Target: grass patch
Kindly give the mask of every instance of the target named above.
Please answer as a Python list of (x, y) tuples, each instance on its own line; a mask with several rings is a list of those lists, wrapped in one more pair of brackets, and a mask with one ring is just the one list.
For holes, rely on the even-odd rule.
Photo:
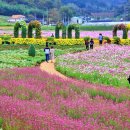
[(56, 69), (63, 74), (68, 75), (66, 76), (72, 77), (78, 79), (82, 79), (92, 83), (103, 84), (108, 86), (109, 84), (109, 86), (120, 87), (125, 87), (130, 88), (130, 84), (128, 83), (127, 79), (123, 79), (123, 78), (119, 80), (117, 77), (113, 77), (109, 74), (100, 75), (99, 73), (95, 72), (90, 74), (86, 74), (74, 71), (72, 68), (64, 68), (60, 66), (56, 66)]

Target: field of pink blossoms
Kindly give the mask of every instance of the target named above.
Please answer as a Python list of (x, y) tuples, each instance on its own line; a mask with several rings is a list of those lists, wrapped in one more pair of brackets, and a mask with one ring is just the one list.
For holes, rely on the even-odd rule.
[[(101, 33), (102, 33), (103, 36), (107, 36), (111, 38), (114, 37), (112, 35), (112, 31), (80, 31), (80, 37), (82, 38), (88, 36), (92, 37), (93, 38), (98, 38), (100, 32)], [(42, 31), (42, 37), (48, 37), (52, 35), (52, 32), (55, 36), (55, 32), (53, 31), (48, 31), (44, 30), (46, 31)], [(5, 33), (12, 35), (13, 35), (13, 31), (5, 31), (1, 30), (0, 32), (0, 36), (1, 35)], [(123, 31), (122, 33), (122, 31), (118, 31), (117, 33), (120, 38), (122, 38)], [(74, 30), (73, 32), (73, 38), (75, 35)], [(128, 36), (130, 37), (130, 30)], [(60, 35), (61, 37), (61, 34)]]
[(120, 88), (106, 87), (104, 86), (91, 84), (83, 81), (79, 81), (71, 79), (66, 81), (56, 76), (50, 75), (44, 72), (44, 73), (39, 70), (39, 68), (15, 68), (17, 69), (0, 70), (0, 115), (4, 120), (3, 129), (9, 127), (10, 129), (14, 128), (20, 130), (26, 130), (24, 129), (33, 130), (130, 130), (130, 90), (126, 88)]
[(106, 45), (94, 51), (93, 50), (89, 50), (89, 52), (85, 52), (73, 54), (67, 54), (59, 57), (58, 60), (57, 66), (61, 66), (62, 68), (66, 67), (69, 68), (74, 71), (79, 72), (86, 74), (91, 74), (96, 72), (100, 74), (98, 75), (103, 75), (103, 76), (107, 75), (111, 75), (109, 76), (111, 79), (111, 76), (119, 79), (120, 82), (120, 79), (126, 80), (130, 74), (130, 46), (126, 46), (110, 45)]
[[(83, 38), (87, 36), (89, 36), (93, 38), (98, 38), (100, 32), (101, 33), (102, 33), (103, 36), (107, 36), (111, 38), (113, 37), (112, 31), (80, 31), (80, 37)], [(42, 31), (42, 35), (43, 37), (47, 37), (51, 36), (52, 32), (54, 34), (56, 33), (53, 31)], [(122, 38), (123, 32), (122, 31), (118, 31), (117, 34), (120, 38)], [(73, 31), (72, 35), (73, 33), (73, 37), (75, 37), (75, 32)], [(129, 33), (129, 38), (130, 36), (130, 31)], [(61, 34), (60, 35), (61, 37)]]

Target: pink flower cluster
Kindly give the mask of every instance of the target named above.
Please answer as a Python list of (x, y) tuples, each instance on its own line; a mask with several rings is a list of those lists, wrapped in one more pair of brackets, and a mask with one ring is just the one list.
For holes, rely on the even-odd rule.
[(130, 46), (126, 46), (110, 45), (106, 45), (102, 47), (95, 51), (91, 50), (87, 53), (86, 52), (74, 54), (70, 54), (64, 55), (59, 57), (59, 60), (62, 59), (59, 63), (60, 66), (65, 67), (72, 68), (83, 73), (91, 73), (96, 71), (97, 72), (101, 74), (109, 74), (113, 76), (117, 76), (120, 78), (125, 78), (125, 79), (129, 76), (130, 72)]
[[(112, 129), (110, 130), (119, 129), (130, 129), (130, 100), (129, 102), (130, 96), (130, 90), (126, 88), (119, 88), (117, 89), (112, 87), (108, 87), (97, 85), (92, 84), (82, 81), (73, 80), (73, 79), (68, 80), (64, 80), (54, 75), (50, 75), (45, 72), (44, 73), (39, 70), (39, 68), (19, 68), (21, 69), (16, 69), (0, 70), (0, 115), (4, 120), (3, 128), (5, 128), (8, 123), (12, 128), (13, 126), (21, 130), (25, 129), (42, 130), (76, 130), (86, 130), (88, 129), (93, 130), (104, 129), (102, 130)], [(107, 99), (102, 96), (97, 95), (96, 97), (92, 97), (89, 92), (90, 90), (95, 91), (102, 91), (104, 94), (107, 93), (116, 97), (117, 98), (121, 97), (126, 97), (127, 100), (121, 103), (117, 103)]]
[[(80, 31), (80, 37), (83, 38), (87, 36), (94, 38), (98, 38), (100, 32), (101, 33), (102, 33), (103, 36), (106, 36), (112, 38), (113, 36), (113, 32), (111, 31)], [(52, 34), (52, 32), (55, 36), (55, 31), (44, 31), (46, 30), (42, 31), (42, 34), (41, 32), (42, 37), (50, 37)], [(3, 35), (4, 33), (8, 34), (13, 35), (13, 31), (0, 31), (0, 35)], [(121, 38), (122, 38), (123, 32), (121, 31), (117, 31), (117, 36)], [(72, 34), (73, 36), (74, 37), (75, 37), (75, 33), (74, 30)], [(130, 31), (128, 34), (129, 38), (130, 36)], [(61, 32), (60, 31), (60, 36), (62, 36)]]

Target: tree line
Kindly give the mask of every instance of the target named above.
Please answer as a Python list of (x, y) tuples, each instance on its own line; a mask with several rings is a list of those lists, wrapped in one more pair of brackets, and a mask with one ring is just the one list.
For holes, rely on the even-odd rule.
[[(61, 20), (65, 22), (68, 22), (72, 16), (88, 16), (92, 13), (90, 12), (102, 12), (110, 10), (114, 10), (116, 6), (112, 4), (113, 0), (106, 1), (102, 0), (0, 0), (0, 15), (3, 15), (10, 16), (14, 14), (22, 14), (33, 20), (37, 18), (45, 18), (46, 21), (55, 22)], [(122, 1), (120, 0), (118, 0), (114, 3)], [(117, 7), (116, 9), (118, 9)]]

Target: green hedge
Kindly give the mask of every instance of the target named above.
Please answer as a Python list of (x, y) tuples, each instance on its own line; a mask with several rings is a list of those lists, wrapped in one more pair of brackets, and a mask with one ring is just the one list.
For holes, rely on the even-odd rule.
[(35, 20), (36, 21), (31, 21), (28, 26), (28, 38), (32, 38), (33, 36), (33, 28), (35, 28), (36, 34), (35, 38), (36, 37), (37, 38), (41, 38), (41, 23), (39, 21)]
[(128, 37), (128, 29), (126, 25), (124, 24), (118, 24), (114, 26), (113, 29), (113, 37), (117, 36), (117, 30), (122, 30), (123, 32), (123, 36), (122, 37), (123, 39), (127, 39)]
[(59, 22), (59, 24), (58, 22), (55, 28), (55, 38), (60, 38), (59, 33), (60, 30), (62, 30), (62, 38), (65, 39), (66, 37), (66, 27), (63, 23)]
[(70, 24), (68, 27), (68, 38), (72, 38), (72, 30), (75, 30), (75, 38), (78, 39), (80, 38), (80, 29), (78, 24)]
[(14, 37), (17, 38), (19, 37), (19, 28), (22, 28), (22, 38), (26, 38), (26, 30), (27, 32), (26, 26), (26, 22), (24, 21), (20, 21), (22, 22), (16, 22), (14, 26)]

